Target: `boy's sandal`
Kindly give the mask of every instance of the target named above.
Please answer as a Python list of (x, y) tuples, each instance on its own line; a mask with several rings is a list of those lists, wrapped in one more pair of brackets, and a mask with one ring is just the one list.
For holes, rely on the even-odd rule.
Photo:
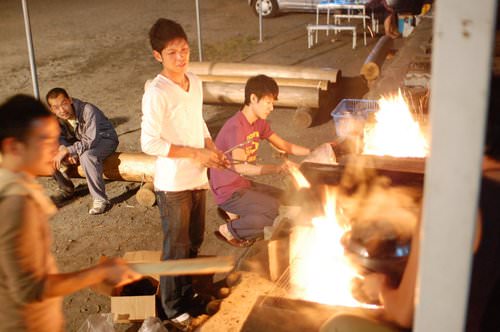
[(223, 236), (219, 231), (215, 231), (214, 234), (216, 237), (216, 238), (229, 244), (235, 247), (240, 248), (245, 248), (250, 246), (256, 241), (254, 240), (239, 240), (234, 238), (230, 240)]

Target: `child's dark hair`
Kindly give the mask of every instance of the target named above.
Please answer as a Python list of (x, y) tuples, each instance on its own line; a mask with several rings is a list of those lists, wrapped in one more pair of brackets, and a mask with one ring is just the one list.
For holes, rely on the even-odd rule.
[(259, 100), (265, 96), (272, 96), (276, 100), (278, 97), (279, 91), (279, 87), (274, 79), (265, 75), (258, 75), (248, 79), (245, 86), (245, 97), (244, 104), (249, 106), (250, 102), (250, 98), (251, 94), (255, 94)]
[(69, 98), (69, 96), (66, 90), (62, 88), (58, 87), (56, 87), (52, 89), (46, 94), (46, 101), (48, 104), (48, 100), (51, 99), (56, 98), (60, 95), (62, 95), (66, 98)]
[(52, 117), (52, 113), (46, 108), (42, 102), (30, 96), (20, 94), (12, 97), (5, 102), (0, 107), (0, 147), (4, 139), (12, 137), (19, 141), (25, 142), (27, 138), (32, 125), (34, 121), (41, 118)]
[(154, 51), (160, 52), (164, 49), (167, 44), (173, 40), (180, 38), (188, 41), (187, 35), (181, 25), (174, 21), (169, 19), (163, 18), (159, 18), (152, 26), (149, 32), (149, 37), (151, 46)]

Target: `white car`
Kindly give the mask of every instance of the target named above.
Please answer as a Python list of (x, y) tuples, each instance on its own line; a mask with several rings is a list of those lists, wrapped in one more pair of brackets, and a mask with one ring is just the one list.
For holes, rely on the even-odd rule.
[[(277, 15), (282, 12), (296, 11), (305, 12), (312, 12), (316, 11), (316, 6), (321, 2), (328, 2), (328, 0), (248, 0), (248, 3), (252, 8), (255, 14), (259, 15), (260, 5), (262, 2), (262, 14), (265, 18), (278, 16)], [(337, 0), (334, 2), (353, 3), (367, 3), (367, 0)], [(329, 0), (333, 2), (335, 0)]]

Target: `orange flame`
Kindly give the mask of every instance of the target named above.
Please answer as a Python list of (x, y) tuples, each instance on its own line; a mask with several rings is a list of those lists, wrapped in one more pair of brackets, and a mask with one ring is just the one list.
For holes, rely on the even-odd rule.
[(314, 218), (312, 222), (312, 227), (297, 227), (291, 235), (291, 250), (290, 254), (291, 260), (291, 283), (295, 296), (307, 300), (330, 305), (338, 305), (348, 307), (357, 307), (374, 308), (374, 306), (361, 303), (352, 296), (351, 289), (352, 279), (360, 276), (344, 255), (344, 249), (341, 243), (341, 237), (347, 230), (339, 225), (336, 219), (336, 192), (333, 188), (326, 193), (325, 216)]
[(287, 162), (287, 168), (294, 181), (296, 185), (297, 189), (306, 188), (310, 188), (311, 186), (309, 182), (302, 173), (296, 165), (291, 162)]
[(371, 126), (367, 124), (364, 129), (364, 140), (363, 154), (372, 155), (402, 157), (424, 157), (428, 155), (429, 149), (427, 141), (423, 134), (419, 124), (413, 117), (400, 91), (397, 96), (383, 97), (379, 100), (379, 111), (375, 112), (376, 123)]

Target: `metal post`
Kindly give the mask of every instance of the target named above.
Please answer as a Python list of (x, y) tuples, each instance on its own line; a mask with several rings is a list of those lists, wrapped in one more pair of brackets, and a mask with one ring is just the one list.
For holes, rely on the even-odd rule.
[(493, 36), (495, 24), (496, 0), (483, 0), (480, 5), (468, 0), (441, 0), (435, 2), (435, 19), (433, 29), (433, 45), (430, 120), (432, 129), (431, 154), (427, 162), (423, 207), (422, 242), (420, 253), (419, 280), (414, 328), (415, 332), (452, 331), (464, 331), (469, 284), (475, 221), (477, 215), (478, 197), (488, 96)]
[(29, 54), (29, 58), (33, 90), (35, 98), (39, 99), (39, 91), (37, 75), (35, 59), (30, 23), (27, 0), (22, 0), (22, 4), (24, 20), (27, 44)]
[(203, 61), (202, 50), (201, 30), (200, 17), (199, 0), (196, 0), (196, 10), (197, 30), (197, 35), (198, 45), (199, 57), (199, 61), (202, 62)]
[(263, 25), (262, 8), (262, 0), (259, 0), (259, 42), (262, 43), (263, 41)]

